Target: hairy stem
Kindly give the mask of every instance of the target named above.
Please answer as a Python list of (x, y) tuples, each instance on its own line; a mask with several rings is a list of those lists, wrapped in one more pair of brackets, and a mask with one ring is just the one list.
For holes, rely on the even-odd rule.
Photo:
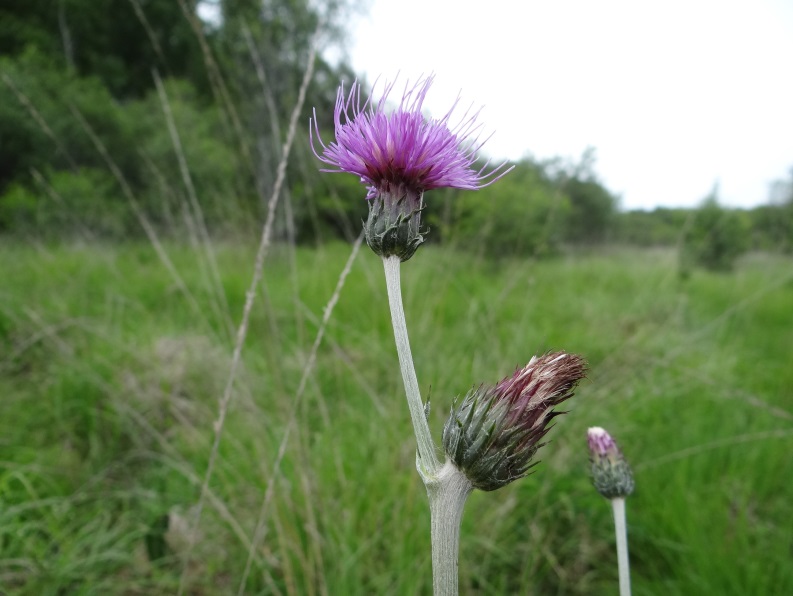
[(426, 487), (430, 503), (433, 581), (434, 596), (458, 596), (458, 562), (460, 527), (465, 502), (473, 487), (465, 475), (448, 461), (442, 467), (437, 458), (435, 445), (432, 439), (420, 392), (410, 348), (401, 294), (400, 257), (392, 256), (383, 258), (392, 322), (402, 375), (418, 448), (417, 467)]
[(426, 483), (430, 503), (431, 519), (433, 585), (434, 596), (458, 596), (458, 567), (460, 526), (465, 502), (474, 487), (463, 473), (448, 460), (435, 477)]
[(630, 596), (631, 592), (630, 583), (629, 564), (627, 538), (625, 508), (625, 498), (615, 498), (611, 500), (614, 517), (617, 547), (619, 576), (620, 596)]
[(408, 336), (401, 293), (400, 268), (401, 262), (398, 256), (383, 257), (389, 303), (397, 350), (407, 399), (418, 447), (418, 457), (417, 466), (422, 477), (426, 482), (437, 474), (440, 467), (435, 451), (435, 445), (431, 436), (421, 397), (411, 352)]

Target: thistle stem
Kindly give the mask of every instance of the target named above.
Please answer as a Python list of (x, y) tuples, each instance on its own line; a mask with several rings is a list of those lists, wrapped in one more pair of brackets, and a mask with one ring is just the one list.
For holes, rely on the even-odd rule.
[(460, 526), (465, 502), (473, 487), (463, 472), (447, 461), (435, 477), (426, 483), (430, 502), (432, 547), (433, 589), (434, 596), (458, 596), (458, 567)]
[(400, 267), (401, 262), (398, 256), (383, 257), (383, 259), (390, 310), (396, 345), (410, 413), (417, 441), (418, 454), (417, 467), (426, 484), (431, 479), (436, 476), (440, 468), (424, 409), (410, 348), (401, 293)]
[(631, 592), (630, 582), (628, 550), (626, 524), (625, 505), (625, 498), (615, 498), (611, 500), (614, 518), (617, 548), (619, 576), (620, 596), (630, 596)]
[(402, 375), (418, 448), (417, 468), (426, 487), (430, 503), (433, 582), (434, 596), (458, 596), (458, 562), (460, 527), (465, 502), (473, 487), (463, 472), (447, 461), (442, 467), (437, 458), (435, 445), (432, 439), (419, 388), (410, 348), (401, 294), (400, 257), (392, 256), (383, 259), (392, 322)]

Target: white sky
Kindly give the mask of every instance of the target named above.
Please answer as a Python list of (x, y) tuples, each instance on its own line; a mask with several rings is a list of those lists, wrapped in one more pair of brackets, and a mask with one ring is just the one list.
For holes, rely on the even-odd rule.
[(745, 207), (768, 201), (769, 182), (786, 177), (793, 164), (793, 1), (789, 0), (557, 0), (370, 0), (371, 12), (351, 22), (350, 58), (354, 69), (373, 81), (379, 76), (415, 80), (419, 75), (434, 72), (437, 76), (424, 105), (434, 117), (443, 115), (461, 91), (464, 105), (485, 106), (480, 117), (487, 133), (495, 133), (484, 149), (495, 157), (518, 159), (527, 153), (540, 159), (556, 156), (578, 158), (588, 145), (597, 148), (596, 170), (608, 188), (622, 197), (622, 208), (696, 205), (718, 181), (722, 203)]

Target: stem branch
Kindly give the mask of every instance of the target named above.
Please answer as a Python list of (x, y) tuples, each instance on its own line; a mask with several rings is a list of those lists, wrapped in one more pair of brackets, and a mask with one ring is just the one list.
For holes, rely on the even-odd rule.
[(383, 258), (390, 310), (403, 381), (418, 448), (417, 467), (427, 490), (430, 503), (433, 582), (433, 596), (458, 596), (458, 565), (460, 526), (465, 502), (473, 487), (463, 472), (447, 461), (442, 467), (437, 458), (435, 445), (432, 439), (416, 375), (409, 342), (401, 294), (400, 268), (401, 262), (400, 257), (392, 256)]

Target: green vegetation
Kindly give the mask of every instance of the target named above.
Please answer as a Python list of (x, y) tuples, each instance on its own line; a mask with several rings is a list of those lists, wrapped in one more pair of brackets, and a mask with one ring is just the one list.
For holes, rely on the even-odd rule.
[(594, 168), (594, 149), (585, 152), (579, 163), (566, 163), (561, 160), (540, 163), (527, 158), (515, 163), (513, 171), (495, 184), (473, 193), (462, 191), (445, 191), (445, 202), (434, 197), (428, 200), (428, 221), (438, 229), (441, 241), (448, 240), (466, 250), (496, 258), (519, 255), (540, 257), (556, 254), (564, 244), (590, 246), (603, 243), (610, 238), (617, 215), (617, 200), (598, 180)]
[[(793, 592), (793, 571), (789, 565), (793, 428), (793, 374), (788, 357), (793, 340), (793, 281), (789, 257), (754, 254), (740, 258), (731, 277), (699, 270), (681, 285), (673, 250), (589, 251), (540, 261), (505, 258), (498, 262), (430, 245), (404, 267), (405, 302), (420, 384), (432, 399), (431, 426), (439, 434), (452, 399), (476, 383), (497, 380), (538, 352), (558, 347), (586, 355), (592, 370), (565, 416), (559, 420), (534, 475), (494, 493), (472, 495), (464, 519), (460, 570), (462, 593), (612, 594), (617, 578), (610, 510), (587, 479), (586, 427), (600, 424), (616, 434), (635, 471), (637, 490), (627, 507), (635, 594), (780, 594)], [(211, 283), (205, 252), (177, 244), (166, 248), (185, 284), (176, 283), (149, 245), (0, 245), (0, 396), (0, 587), (9, 594), (86, 593), (121, 594), (173, 593), (178, 583), (188, 528), (210, 450), (219, 399), (228, 375), (233, 329), (240, 316), (256, 243), (214, 244), (222, 285)], [(294, 398), (322, 314), (350, 248), (332, 243), (316, 249), (280, 247), (269, 259), (243, 355), (244, 369), (238, 381), (188, 576), (192, 593), (225, 594), (237, 591), (266, 487), (275, 486), (264, 535), (247, 582), (247, 593), (300, 594), (427, 594), (430, 586), (428, 508), (414, 465), (414, 441), (396, 363), (380, 262), (363, 248), (344, 287), (301, 403)], [(296, 420), (280, 475), (272, 474), (275, 453), (294, 409)]]
[[(278, 0), (263, 8), (257, 0), (220, 0), (214, 3), (220, 17), (211, 23), (199, 20), (196, 0), (62, 0), (55, 9), (49, 0), (14, 0), (0, 10), (0, 56), (0, 234), (47, 239), (86, 237), (115, 240), (143, 236), (142, 217), (159, 233), (180, 235), (185, 229), (185, 204), (192, 219), (200, 220), (210, 233), (236, 236), (261, 216), (267, 193), (272, 189), (289, 121), (306, 70), (315, 30), (326, 47), (342, 40), (345, 3)], [(331, 126), (338, 82), (355, 78), (346, 64), (332, 65), (317, 55), (299, 120), (300, 128), (287, 170), (295, 230), (278, 230), (281, 237), (299, 235), (304, 242), (331, 229), (337, 235), (338, 201), (332, 201), (346, 186), (342, 179), (318, 174), (305, 129), (314, 107), (326, 132)]]
[[(260, 220), (274, 183), (291, 114), (294, 110), (316, 30), (323, 48), (344, 49), (346, 15), (355, 8), (355, 0), (314, 3), (307, 0), (276, 0), (263, 6), (256, 0), (219, 0), (207, 4), (189, 0), (62, 0), (55, 11), (51, 2), (16, 0), (0, 9), (0, 115), (0, 234), (19, 238), (124, 240), (143, 237), (145, 227), (176, 239), (195, 229), (224, 239), (247, 233)], [(694, 248), (681, 256), (686, 270), (695, 264), (729, 270), (727, 254), (737, 255), (745, 248), (789, 253), (793, 247), (793, 187), (789, 180), (778, 182), (768, 204), (748, 211), (723, 209), (724, 217), (695, 217), (693, 210), (669, 209), (620, 213), (618, 198), (601, 183), (595, 170), (595, 149), (589, 149), (577, 160), (519, 160), (510, 176), (476, 193), (445, 191), (428, 200), (426, 219), (432, 230), (429, 241), (461, 247), (477, 255), (542, 257), (557, 254), (566, 246), (593, 246), (611, 243)], [(333, 64), (319, 55), (298, 117), (299, 128), (286, 170), (285, 213), (274, 228), (278, 239), (306, 245), (355, 237), (364, 213), (364, 191), (353, 176), (320, 174), (305, 128), (315, 108), (323, 138), (330, 141), (338, 82), (350, 83), (356, 76), (345, 62)], [(713, 238), (719, 239), (721, 256), (697, 256)], [(201, 21), (198, 6), (216, 6), (217, 18)]]
[(726, 210), (718, 204), (717, 189), (714, 190), (693, 214), (682, 232), (681, 265), (681, 274), (688, 275), (692, 266), (700, 266), (710, 270), (726, 272), (732, 270), (738, 257), (748, 249), (748, 230), (742, 218), (734, 212)]
[[(365, 190), (352, 175), (320, 175), (305, 130), (314, 107), (324, 139), (329, 141), (337, 85), (355, 77), (346, 64), (316, 59), (273, 225), (277, 245), (266, 264), (198, 534), (189, 533), (207, 464), (260, 231), (316, 30), (324, 49), (343, 40), (348, 2), (218, 0), (219, 19), (200, 22), (196, 0), (61, 0), (12, 0), (0, 8), (0, 417), (0, 594), (176, 594), (190, 542), (196, 543), (185, 577), (191, 594), (237, 593), (261, 509), (267, 521), (243, 586), (248, 594), (428, 594), (430, 583), (428, 500), (414, 468), (414, 443), (395, 354), (381, 265), (366, 249), (358, 258), (332, 317), (302, 398), (296, 398), (321, 318), (346, 258), (366, 211)], [(438, 435), (452, 400), (475, 384), (499, 380), (536, 353), (555, 348), (578, 352), (591, 362), (591, 375), (554, 432), (535, 474), (493, 494), (471, 496), (463, 523), (461, 589), (470, 594), (613, 594), (617, 580), (610, 511), (587, 479), (585, 428), (601, 424), (616, 435), (636, 473), (637, 489), (628, 506), (634, 594), (793, 594), (790, 533), (793, 424), (793, 311), (793, 179), (777, 184), (768, 206), (733, 211), (710, 202), (697, 209), (620, 212), (618, 199), (597, 178), (592, 150), (577, 162), (522, 159), (505, 179), (478, 192), (435, 191), (428, 198), (429, 245), (403, 268), (405, 301), (419, 380), (432, 401), (431, 426)], [(273, 470), (279, 446), (291, 421), (295, 421), (280, 470)]]

